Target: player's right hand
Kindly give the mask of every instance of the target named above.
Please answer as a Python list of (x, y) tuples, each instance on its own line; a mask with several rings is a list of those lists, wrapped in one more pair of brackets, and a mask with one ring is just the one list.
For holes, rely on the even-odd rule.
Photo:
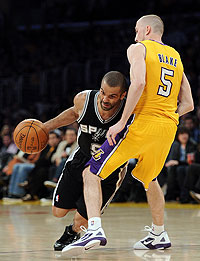
[(116, 144), (116, 140), (115, 139), (118, 133), (122, 131), (124, 127), (124, 124), (120, 121), (111, 127), (109, 129), (107, 133), (107, 139), (110, 146), (114, 146), (112, 145)]

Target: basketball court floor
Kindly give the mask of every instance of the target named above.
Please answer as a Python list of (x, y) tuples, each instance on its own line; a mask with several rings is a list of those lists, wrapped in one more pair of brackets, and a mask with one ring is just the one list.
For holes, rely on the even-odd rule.
[(108, 242), (106, 246), (96, 250), (91, 250), (81, 256), (74, 258), (69, 258), (62, 256), (60, 252), (53, 252), (53, 244), (62, 234), (66, 225), (70, 224), (73, 218), (72, 212), (65, 218), (59, 219), (52, 216), (50, 204), (41, 206), (39, 202), (18, 204), (4, 203), (0, 200), (0, 261), (9, 261), (14, 260), (25, 261), (66, 260), (78, 260), (82, 261), (87, 260), (148, 260), (166, 261), (171, 260), (200, 260), (200, 205), (188, 205), (166, 204), (165, 216), (166, 228), (173, 245), (172, 248), (164, 251), (152, 250), (147, 251), (143, 250), (132, 250), (133, 243), (147, 235), (147, 232), (141, 231), (145, 225), (151, 225), (151, 216), (147, 204), (140, 204), (128, 203), (120, 204), (114, 203), (110, 205), (103, 215), (103, 226), (107, 236)]

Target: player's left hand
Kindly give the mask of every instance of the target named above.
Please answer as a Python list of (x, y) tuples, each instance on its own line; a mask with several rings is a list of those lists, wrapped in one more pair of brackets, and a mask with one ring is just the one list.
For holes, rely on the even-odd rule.
[(107, 139), (109, 143), (110, 146), (114, 146), (112, 145), (116, 144), (116, 140), (115, 139), (117, 134), (123, 130), (124, 126), (124, 124), (123, 123), (119, 121), (119, 122), (114, 125), (111, 127), (109, 129), (107, 133)]

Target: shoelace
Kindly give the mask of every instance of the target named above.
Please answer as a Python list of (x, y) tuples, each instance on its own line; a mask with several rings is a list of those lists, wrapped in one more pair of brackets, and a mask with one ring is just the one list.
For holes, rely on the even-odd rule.
[(143, 230), (140, 231), (147, 232), (152, 232), (152, 228), (148, 226), (145, 226)]
[(82, 225), (81, 224), (80, 228), (82, 231), (86, 233), (87, 231), (87, 229)]

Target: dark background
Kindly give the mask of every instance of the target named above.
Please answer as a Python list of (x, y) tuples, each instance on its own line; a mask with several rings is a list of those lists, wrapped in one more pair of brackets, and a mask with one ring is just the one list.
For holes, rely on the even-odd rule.
[(195, 110), (192, 114), (196, 117), (196, 122), (198, 126), (200, 116), (198, 111), (199, 107), (200, 85), (200, 57), (199, 53), (200, 39), (200, 1), (190, 0), (177, 1), (173, 0), (130, 1), (126, 0), (50, 0), (46, 1), (36, 0), (0, 0), (0, 129), (6, 124), (15, 127), (18, 122), (26, 118), (36, 118), (43, 121), (55, 116), (63, 110), (71, 106), (74, 95), (81, 90), (90, 89), (99, 89), (102, 75), (111, 70), (120, 70), (129, 79), (129, 65), (127, 60), (126, 51), (129, 45), (133, 43), (135, 35), (134, 31), (135, 23), (142, 15), (155, 14), (160, 15), (165, 24), (165, 30), (163, 41), (177, 49), (180, 53), (182, 58), (186, 75), (190, 81), (195, 103)]

